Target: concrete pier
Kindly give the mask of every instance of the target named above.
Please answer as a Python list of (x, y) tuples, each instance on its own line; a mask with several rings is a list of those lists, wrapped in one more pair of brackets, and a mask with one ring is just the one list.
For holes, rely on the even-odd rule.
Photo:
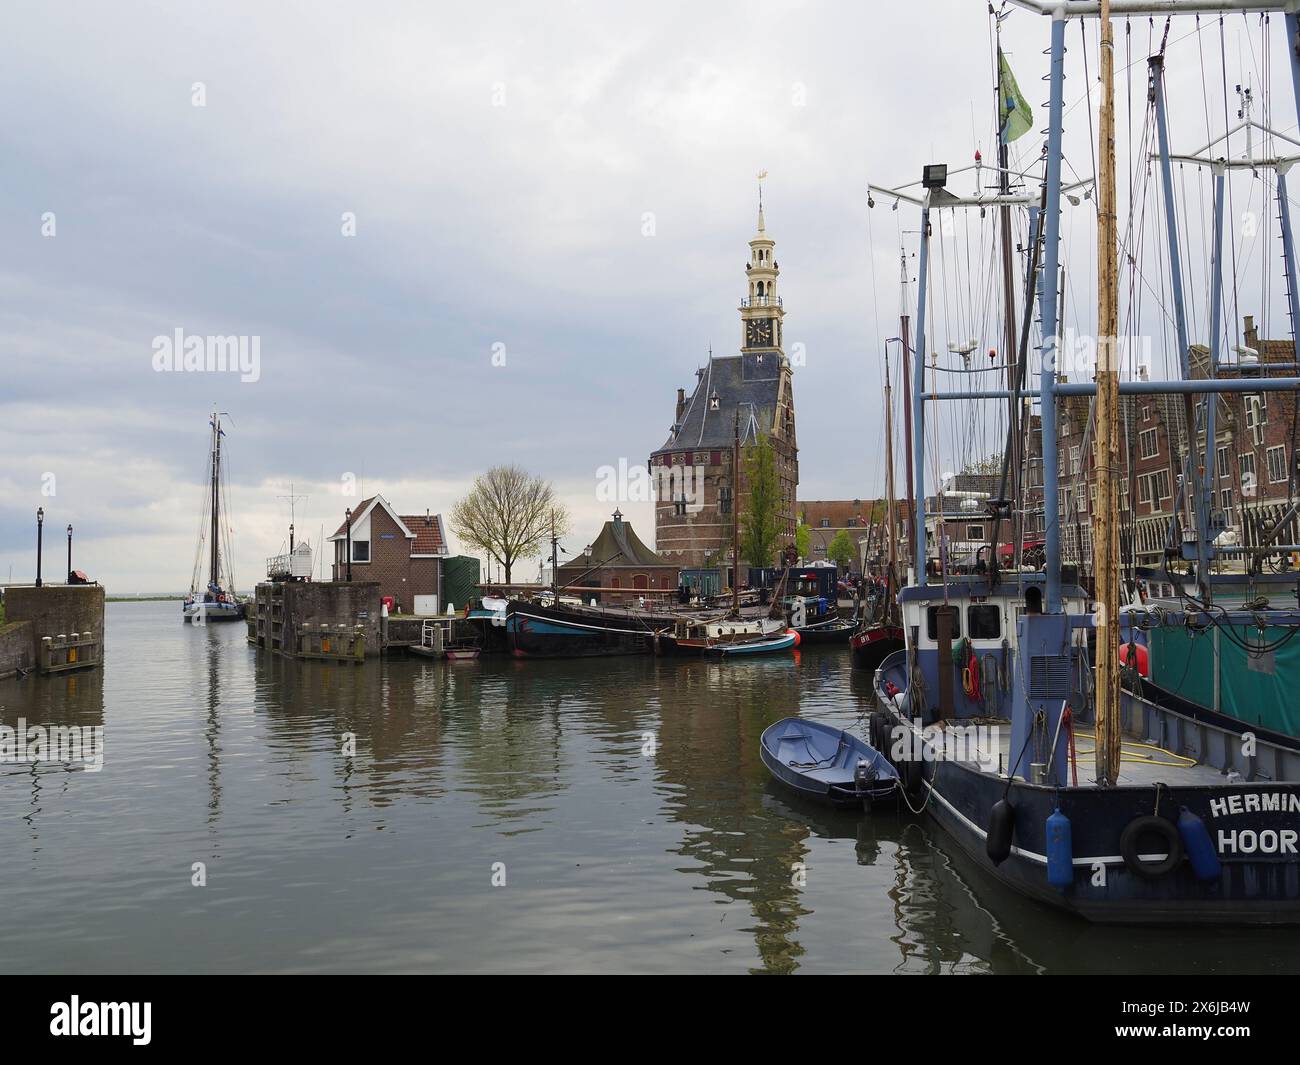
[(263, 582), (257, 586), (253, 602), (248, 605), (248, 641), (258, 647), (292, 657), (347, 661), (361, 661), (381, 653), (381, 603), (378, 582)]
[(6, 622), (0, 629), (0, 678), (33, 669), (43, 674), (94, 668), (102, 664), (104, 625), (104, 589), (97, 585), (44, 585), (40, 587), (7, 587), (4, 598)]

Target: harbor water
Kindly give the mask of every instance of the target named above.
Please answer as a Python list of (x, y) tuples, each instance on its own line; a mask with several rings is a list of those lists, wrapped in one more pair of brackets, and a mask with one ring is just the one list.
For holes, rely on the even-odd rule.
[(1101, 928), (1045, 911), (988, 881), (930, 823), (907, 813), (840, 814), (803, 804), (771, 783), (757, 755), (765, 726), (793, 713), (864, 730), (870, 678), (852, 671), (847, 653), (821, 650), (742, 662), (647, 658), (526, 662), (500, 658), (453, 664), (401, 657), (359, 665), (288, 661), (248, 647), (240, 623), (194, 628), (181, 624), (179, 602), (108, 604), (104, 670), (0, 682), (0, 725), (102, 727), (102, 767), (48, 761), (0, 762), (0, 896), (6, 905), (0, 972), (471, 972), (1279, 973), (1300, 971), (1300, 931)]

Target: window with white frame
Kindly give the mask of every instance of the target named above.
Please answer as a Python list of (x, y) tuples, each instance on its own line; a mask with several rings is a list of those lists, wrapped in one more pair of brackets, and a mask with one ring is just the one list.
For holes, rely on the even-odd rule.
[(984, 526), (981, 524), (971, 524), (967, 526), (967, 539), (970, 541), (981, 541), (985, 539)]
[(1139, 433), (1139, 456), (1144, 459), (1155, 458), (1159, 453), (1158, 431), (1153, 428)]
[(1245, 418), (1247, 428), (1255, 445), (1262, 445), (1264, 438), (1264, 428), (1267, 418), (1266, 398), (1263, 394), (1247, 396), (1245, 400)]
[(1266, 453), (1266, 460), (1270, 484), (1284, 482), (1288, 479), (1287, 474), (1285, 451), (1285, 446), (1279, 445), (1268, 449)]
[(1217, 448), (1217, 472), (1219, 477), (1222, 478), (1229, 476), (1230, 471), (1229, 460), (1229, 454), (1227, 446), (1221, 446)]

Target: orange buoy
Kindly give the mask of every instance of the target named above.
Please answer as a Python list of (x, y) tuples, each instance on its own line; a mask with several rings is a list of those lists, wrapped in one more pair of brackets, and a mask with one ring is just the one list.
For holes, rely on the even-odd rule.
[(798, 648), (801, 642), (801, 638), (798, 632), (793, 629), (788, 629), (787, 631), (794, 636), (794, 647)]
[(1129, 665), (1130, 653), (1135, 662), (1139, 674), (1144, 677), (1149, 677), (1149, 652), (1146, 645), (1133, 643), (1120, 644), (1119, 651), (1119, 658), (1121, 665)]

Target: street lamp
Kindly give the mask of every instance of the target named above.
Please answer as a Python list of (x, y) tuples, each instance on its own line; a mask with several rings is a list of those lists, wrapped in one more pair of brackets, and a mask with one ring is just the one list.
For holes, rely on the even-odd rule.
[(351, 522), (352, 512), (349, 507), (345, 512), (346, 532), (346, 545), (345, 549), (346, 569), (346, 579), (350, 583), (352, 579), (351, 558)]
[(67, 527), (67, 583), (71, 585), (73, 572), (72, 567), (72, 542), (73, 526), (69, 523)]
[(38, 531), (37, 557), (36, 578), (35, 583), (36, 587), (42, 587), (42, 548), (44, 512), (43, 507), (38, 507), (37, 515)]

